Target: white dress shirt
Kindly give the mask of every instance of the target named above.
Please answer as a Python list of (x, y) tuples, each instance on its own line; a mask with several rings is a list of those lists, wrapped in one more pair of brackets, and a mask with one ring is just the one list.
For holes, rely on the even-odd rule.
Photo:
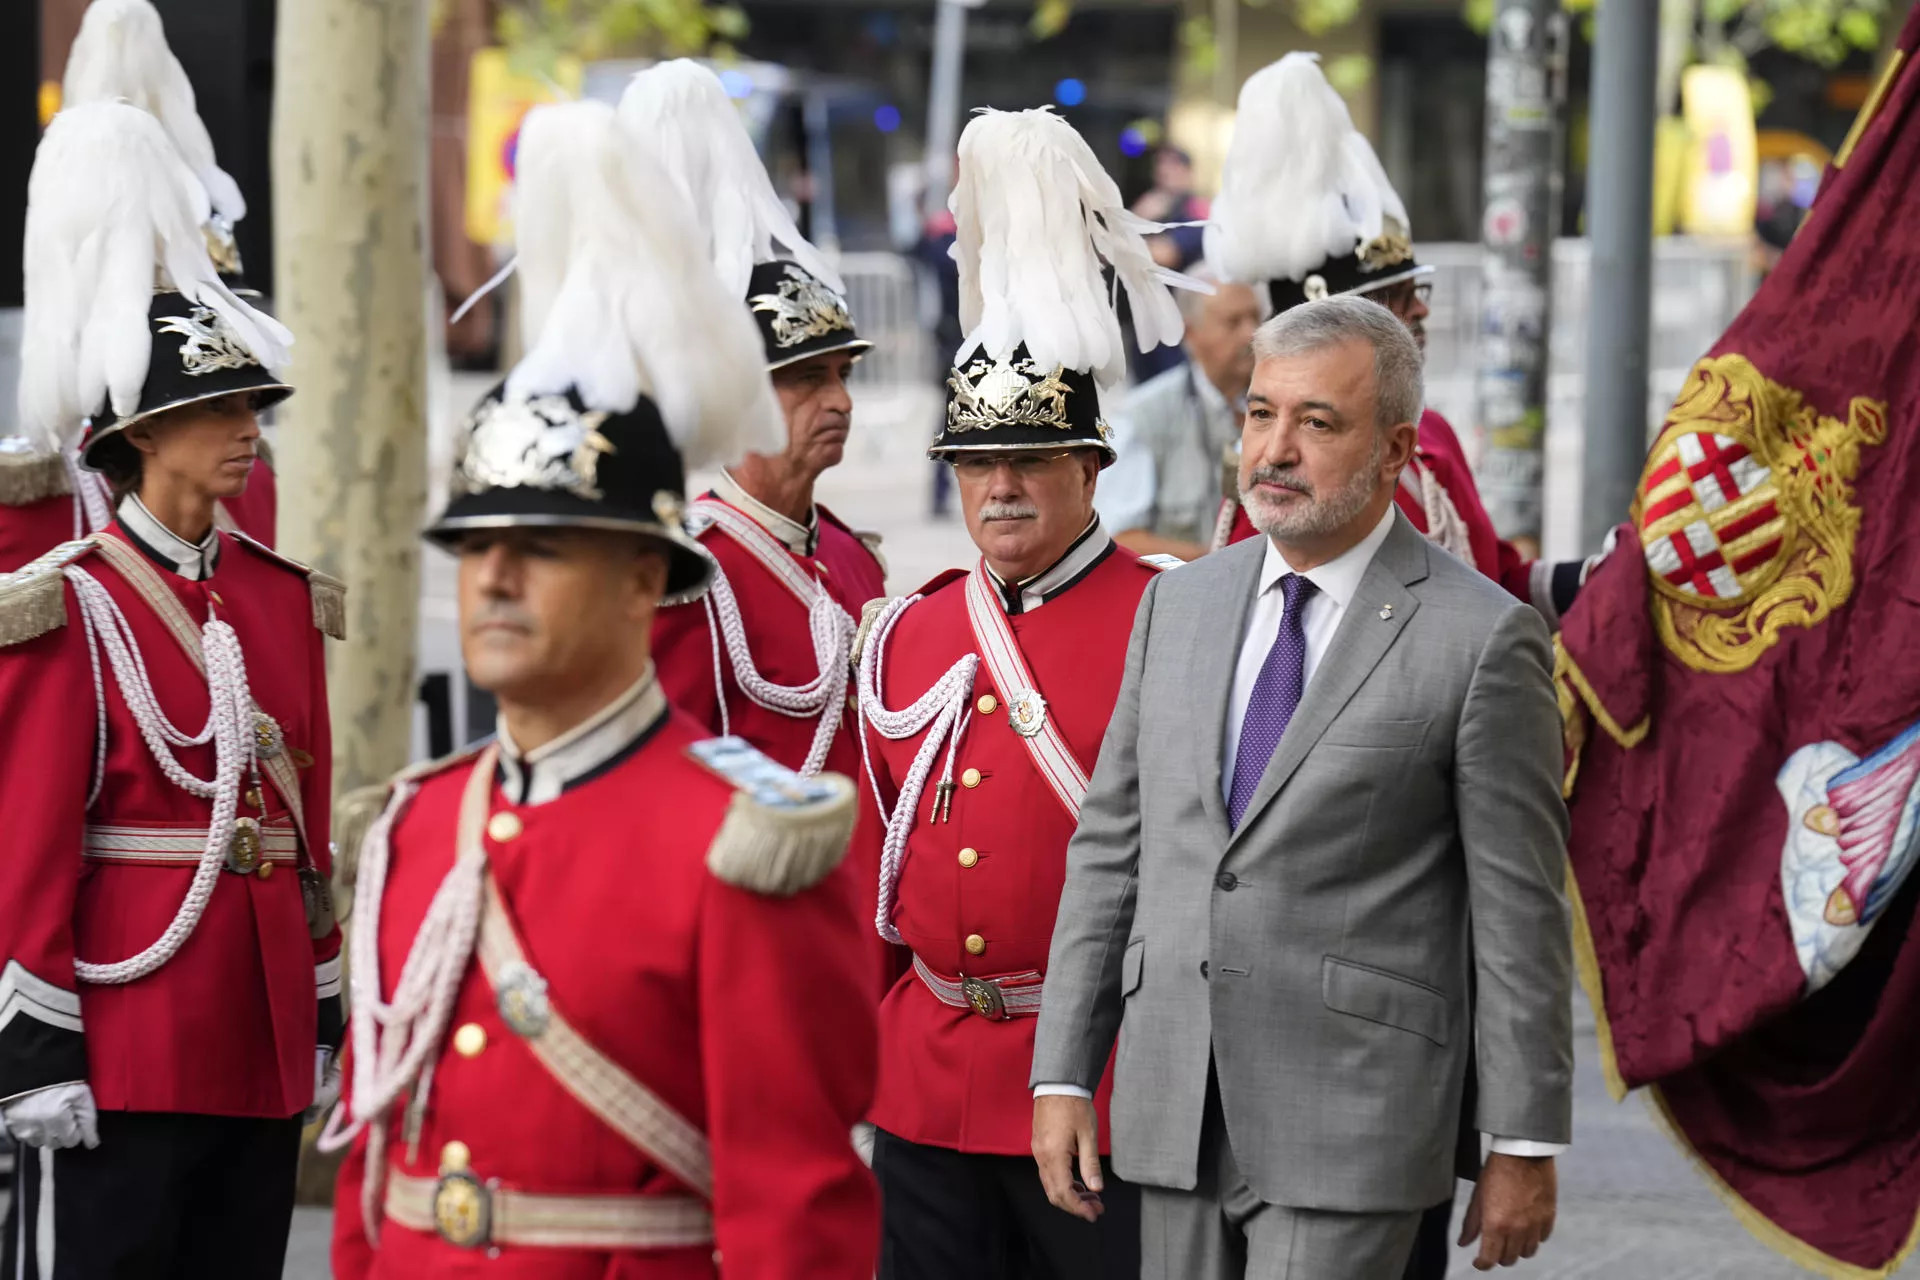
[(523, 752), (513, 740), (502, 717), (497, 721), (496, 734), (500, 749), (498, 767), (503, 788), (511, 804), (530, 806), (551, 802), (567, 790), (603, 774), (643, 744), (666, 719), (667, 703), (650, 662), (642, 676), (616, 699), (579, 724), (536, 749)]
[[(1301, 574), (1317, 588), (1302, 605), (1302, 625), (1306, 646), (1303, 669), (1303, 689), (1309, 687), (1348, 606), (1353, 602), (1369, 566), (1393, 527), (1397, 509), (1391, 503), (1377, 525), (1356, 545), (1334, 559)], [(1270, 538), (1236, 668), (1226, 716), (1221, 786), (1223, 795), (1230, 793), (1242, 723), (1261, 667), (1279, 633), (1284, 611), (1284, 592), (1278, 587), (1282, 578), (1294, 571)], [(1492, 1153), (1530, 1157), (1558, 1156), (1568, 1145), (1495, 1136), (1491, 1140)], [(1091, 1092), (1070, 1083), (1044, 1083), (1034, 1086), (1034, 1096), (1065, 1095), (1092, 1098)]]
[(117, 506), (116, 515), (122, 530), (150, 560), (190, 581), (204, 581), (212, 576), (218, 564), (220, 547), (217, 531), (212, 527), (200, 542), (194, 543), (180, 537), (158, 520), (136, 495), (128, 494)]

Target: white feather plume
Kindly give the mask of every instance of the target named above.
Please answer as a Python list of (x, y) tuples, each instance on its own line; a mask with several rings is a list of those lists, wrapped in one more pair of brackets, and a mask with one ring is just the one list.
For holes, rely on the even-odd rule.
[(789, 211), (776, 192), (735, 105), (713, 70), (693, 60), (677, 59), (656, 64), (633, 75), (619, 103), (620, 121), (627, 134), (653, 151), (703, 222), (713, 265), (731, 294), (744, 300), (754, 264), (785, 255), (837, 293), (845, 294), (843, 279), (824, 255), (801, 235)]
[(698, 222), (649, 148), (622, 134), (613, 108), (596, 101), (536, 106), (523, 123), (518, 146), (514, 217), (522, 294), (522, 336), (527, 353), (508, 377), (507, 395), (530, 396), (575, 390), (589, 408), (617, 413), (631, 410), (643, 393), (654, 400), (689, 469), (736, 460), (743, 451), (777, 452), (785, 443), (785, 425), (767, 375), (759, 332), (738, 294), (725, 287), (705, 255)]
[(1091, 372), (1101, 387), (1117, 386), (1125, 374), (1125, 353), (1112, 295), (1102, 275), (1103, 263), (1114, 270), (1117, 286), (1127, 293), (1140, 350), (1180, 343), (1185, 327), (1168, 285), (1206, 290), (1207, 285), (1155, 265), (1144, 236), (1162, 228), (1131, 213), (1086, 141), (1063, 119), (1044, 108), (1015, 112), (984, 110), (971, 120), (959, 138), (959, 176), (949, 203), (956, 220), (955, 257), (959, 270), (961, 324), (965, 334), (956, 365), (977, 350), (1001, 360), (1024, 342), (1035, 363)]
[(1205, 258), (1225, 279), (1253, 283), (1276, 279), (1302, 279), (1331, 259), (1347, 256), (1382, 233), (1384, 215), (1407, 225), (1405, 210), (1367, 140), (1354, 127), (1346, 105), (1321, 72), (1316, 53), (1293, 52), (1255, 73), (1241, 88), (1234, 130), (1205, 236)]
[(125, 102), (97, 102), (65, 109), (51, 122), (39, 146), (30, 178), (24, 244), (25, 308), (19, 407), (22, 429), (48, 446), (69, 444), (85, 418), (108, 406), (120, 417), (136, 411), (152, 350), (149, 312), (156, 289), (174, 289), (219, 314), (240, 344), (274, 374), (284, 371), (293, 337), (281, 324), (242, 301), (220, 280), (200, 230), (209, 215), (209, 196), (154, 116)]
[(124, 100), (154, 115), (209, 193), (213, 209), (232, 225), (245, 217), (246, 205), (237, 183), (218, 166), (210, 136), (197, 111), (194, 90), (166, 40), (162, 20), (150, 0), (95, 0), (87, 9), (68, 57), (63, 86), (63, 103), (68, 106)]

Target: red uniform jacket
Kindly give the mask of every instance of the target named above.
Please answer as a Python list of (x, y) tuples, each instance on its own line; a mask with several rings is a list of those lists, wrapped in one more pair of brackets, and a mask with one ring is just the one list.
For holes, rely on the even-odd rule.
[[(56, 494), (17, 506), (0, 504), (0, 572), (13, 572), (61, 543), (92, 532), (78, 493)], [(274, 547), (277, 512), (277, 485), (272, 467), (262, 458), (255, 465), (246, 492), (220, 503), (231, 526), (268, 547)], [(105, 493), (105, 481), (95, 473), (80, 472), (79, 483), (99, 485)]]
[[(0, 649), (0, 705), (6, 708), (6, 732), (0, 735), (0, 775), (30, 780), (0, 826), (0, 947), (10, 999), (0, 1003), (0, 1099), (66, 1081), (87, 1080), (101, 1109), (285, 1118), (312, 1102), (317, 1025), (316, 966), (338, 959), (339, 933), (312, 941), (295, 868), (283, 865), (268, 877), (222, 872), (198, 927), (175, 956), (158, 971), (124, 985), (78, 984), (74, 960), (102, 963), (127, 959), (156, 941), (173, 921), (194, 869), (81, 860), (88, 826), (176, 827), (195, 835), (207, 831), (212, 807), (168, 780), (144, 740), (103, 650), (100, 656), (106, 735), (103, 785), (91, 808), (87, 802), (96, 760), (96, 685), (87, 636), (70, 584), (64, 584), (67, 624), (34, 639)], [(308, 583), (297, 567), (222, 533), (218, 568), (203, 582), (157, 570), (197, 623), (217, 614), (240, 638), (251, 695), (279, 724), (298, 768), (309, 843), (318, 871), (327, 877), (331, 750), (321, 635), (314, 625)], [(208, 684), (149, 605), (97, 552), (77, 562), (105, 588), (125, 615), (162, 709), (175, 727), (196, 734), (209, 718)], [(176, 749), (183, 767), (202, 779), (215, 776), (210, 744)], [(282, 798), (263, 780), (264, 828), (291, 822)], [(338, 1034), (337, 1003), (325, 1009)], [(260, 816), (243, 798), (241, 815)], [(76, 988), (80, 1018), (70, 1017)]]
[[(1521, 600), (1532, 602), (1531, 574), (1534, 562), (1522, 556), (1512, 544), (1499, 538), (1480, 498), (1465, 453), (1449, 423), (1435, 411), (1425, 410), (1418, 426), (1417, 459), (1429, 469), (1467, 526), (1475, 567)], [(1429, 532), (1427, 515), (1417, 490), (1403, 483), (1395, 489), (1396, 504), (1422, 534)], [(1244, 510), (1236, 502), (1230, 544), (1256, 535)]]
[[(553, 1005), (589, 1040), (709, 1136), (714, 1177), (715, 1246), (614, 1253), (504, 1245), (493, 1259), (386, 1220), (377, 1251), (367, 1241), (360, 1205), (367, 1138), (352, 1145), (336, 1193), (333, 1261), (336, 1280), (401, 1280), (480, 1275), (558, 1280), (713, 1280), (721, 1256), (728, 1280), (870, 1280), (878, 1255), (878, 1192), (850, 1142), (873, 1091), (875, 1011), (858, 977), (864, 961), (847, 865), (790, 898), (763, 896), (716, 880), (704, 862), (735, 789), (685, 754), (704, 733), (684, 716), (669, 711), (629, 755), (543, 804), (512, 806), (496, 785), (490, 809), (514, 811), (523, 826), (510, 842), (487, 838), (488, 859), (531, 964), (549, 983)], [(508, 1188), (544, 1194), (689, 1195), (691, 1190), (637, 1150), (561, 1087), (503, 1021), (478, 962), (470, 962), (448, 1026), (478, 1025), (486, 1039), (473, 1057), (441, 1046), (416, 1159), (409, 1159), (396, 1114), (387, 1153), (392, 1167), (432, 1178), (447, 1142), (468, 1144), (473, 1174)], [(380, 927), (382, 998), (392, 989), (432, 897), (453, 862), (458, 809), (472, 760), (428, 777), (395, 827)]]
[[(714, 638), (706, 607), (698, 601), (662, 609), (656, 616), (651, 647), (662, 687), (670, 701), (714, 735), (722, 732), (722, 698), (727, 711), (725, 731), (741, 737), (784, 766), (801, 769), (811, 748), (818, 721), (790, 717), (761, 707), (741, 693), (723, 643), (718, 688), (715, 676)], [(765, 678), (780, 685), (805, 685), (819, 674), (806, 609), (753, 555), (718, 527), (709, 528), (700, 536), (703, 545), (721, 565), (736, 596), (754, 664)], [(874, 552), (826, 507), (818, 506), (817, 542), (813, 556), (792, 555), (857, 622), (866, 603), (885, 594), (884, 569)], [(881, 837), (863, 819), (856, 830), (849, 858), (862, 892), (863, 920), (872, 922)], [(849, 702), (823, 768), (854, 779), (862, 771), (850, 680)], [(896, 969), (877, 940), (873, 945), (874, 991), (881, 991)]]
[[(955, 777), (978, 768), (979, 785), (955, 787), (944, 823), (930, 821), (936, 788), (925, 787), (896, 890), (894, 925), (916, 955), (941, 978), (997, 978), (1045, 970), (1074, 822), (1034, 764), (1024, 741), (1007, 724), (1008, 690), (997, 688), (983, 662), (973, 689), (974, 710), (955, 761)], [(883, 1004), (879, 1087), (870, 1119), (881, 1129), (914, 1142), (974, 1153), (1024, 1155), (1031, 1151), (1032, 1109), (1029, 1086), (1036, 1019), (1028, 1015), (997, 1022), (938, 1001), (911, 969), (899, 977)], [(1106, 558), (1044, 605), (1008, 618), (1023, 656), (1075, 758), (1091, 774), (1118, 692), (1137, 603), (1156, 570), (1115, 545)], [(929, 584), (888, 635), (881, 696), (887, 708), (902, 709), (926, 693), (964, 654), (977, 651), (965, 601), (965, 572), (951, 571)], [(895, 742), (865, 728), (881, 801), (891, 810), (925, 733)], [(1104, 1146), (1110, 1071), (1096, 1095)], [(986, 943), (979, 957), (967, 953), (964, 940), (977, 933)], [(998, 705), (982, 714), (977, 700), (990, 693)], [(871, 807), (873, 784), (862, 774), (864, 797)]]

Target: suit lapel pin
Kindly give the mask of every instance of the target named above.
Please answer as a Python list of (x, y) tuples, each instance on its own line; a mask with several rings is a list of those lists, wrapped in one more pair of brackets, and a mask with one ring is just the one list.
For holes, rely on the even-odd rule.
[(1378, 615), (1382, 620), (1391, 620), (1393, 611), (1391, 604), (1385, 604), (1380, 607)]

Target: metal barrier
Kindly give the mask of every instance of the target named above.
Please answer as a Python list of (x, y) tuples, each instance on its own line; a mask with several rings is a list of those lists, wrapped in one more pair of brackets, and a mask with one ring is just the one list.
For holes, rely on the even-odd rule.
[(843, 253), (837, 263), (846, 286), (848, 306), (859, 334), (875, 344), (855, 367), (854, 382), (872, 387), (891, 387), (929, 382), (932, 377), (931, 335), (934, 313), (922, 295), (922, 281), (911, 260), (892, 252)]

